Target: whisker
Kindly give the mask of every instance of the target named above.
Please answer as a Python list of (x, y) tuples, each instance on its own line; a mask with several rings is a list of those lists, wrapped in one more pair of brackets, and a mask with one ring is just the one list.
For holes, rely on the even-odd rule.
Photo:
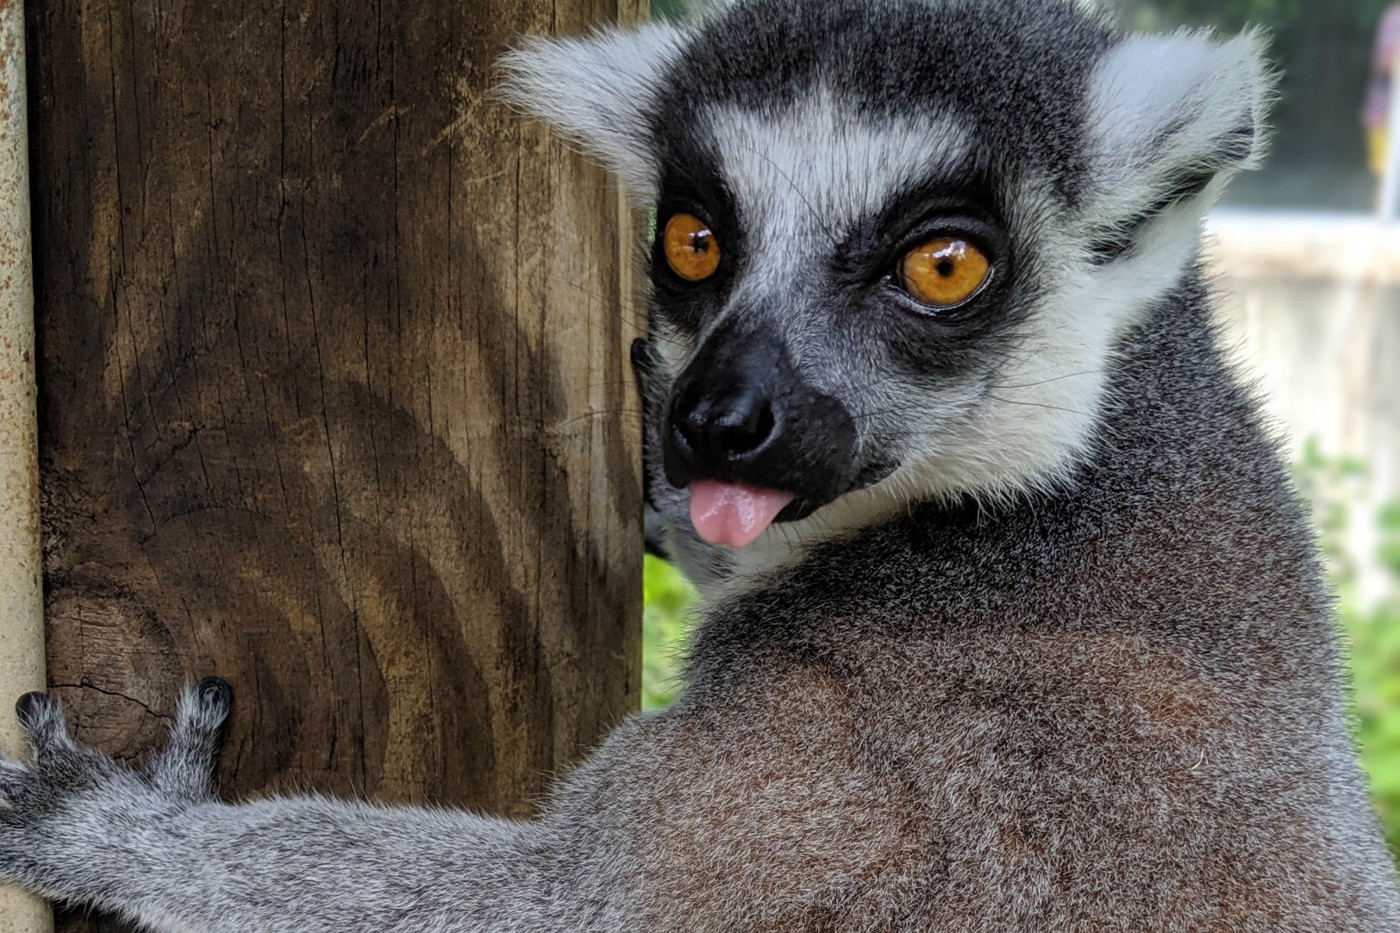
[(987, 392), (985, 397), (1008, 404), (1022, 405), (1084, 416), (1088, 416), (1090, 413), (1079, 410), (1046, 404), (1010, 399), (994, 395)]
[(607, 415), (645, 415), (644, 411), (633, 409), (599, 409), (589, 411), (574, 417), (553, 423), (550, 427), (555, 430), (565, 428), (578, 422), (585, 421), (590, 419)]
[(1085, 370), (1058, 376), (1040, 381), (1018, 384), (993, 384), (988, 387), (996, 390), (1029, 388), (1048, 384), (1067, 379), (1079, 377), (1093, 374), (1096, 370)]

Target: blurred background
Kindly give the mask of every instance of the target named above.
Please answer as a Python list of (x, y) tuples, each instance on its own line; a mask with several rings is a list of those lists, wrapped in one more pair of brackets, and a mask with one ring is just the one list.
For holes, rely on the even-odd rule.
[[(1400, 80), (1390, 89), (1400, 66), (1400, 0), (1097, 0), (1132, 28), (1156, 30), (1205, 26), (1228, 34), (1256, 26), (1265, 29), (1282, 75), (1272, 150), (1264, 169), (1238, 177), (1208, 221), (1208, 255), (1219, 276), (1222, 322), (1243, 366), (1258, 382), (1271, 412), (1286, 436), (1300, 491), (1312, 506), (1337, 596), (1354, 682), (1354, 725), (1391, 846), (1400, 853), (1400, 430), (1400, 225), (1396, 221), (1400, 150), (1388, 128), (1400, 124)], [(695, 595), (673, 568), (648, 556), (644, 626), (644, 705), (653, 709), (666, 705), (681, 686), (679, 675)], [(653, 0), (657, 16), (684, 15), (683, 0)]]

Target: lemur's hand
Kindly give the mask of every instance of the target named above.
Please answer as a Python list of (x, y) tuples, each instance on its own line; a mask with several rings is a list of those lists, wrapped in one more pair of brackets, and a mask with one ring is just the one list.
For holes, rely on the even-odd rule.
[(69, 733), (61, 706), (46, 694), (30, 693), (20, 699), (16, 709), (29, 741), (30, 761), (27, 765), (0, 754), (0, 879), (12, 881), (55, 899), (88, 900), (98, 896), (111, 869), (106, 863), (124, 847), (138, 845), (143, 834), (165, 819), (213, 799), (213, 775), (223, 727), (231, 707), (231, 690), (224, 681), (209, 677), (183, 693), (168, 748), (143, 772), (127, 769), (99, 751), (77, 744)]

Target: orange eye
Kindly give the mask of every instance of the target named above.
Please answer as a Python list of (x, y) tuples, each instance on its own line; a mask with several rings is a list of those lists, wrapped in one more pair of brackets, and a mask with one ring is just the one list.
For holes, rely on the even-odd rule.
[(668, 220), (663, 235), (663, 248), (668, 264), (674, 273), (686, 281), (695, 282), (701, 281), (713, 275), (720, 262), (721, 255), (717, 240), (704, 221), (689, 213), (677, 213)]
[(947, 307), (958, 304), (975, 294), (989, 278), (990, 263), (985, 254), (966, 240), (955, 237), (941, 237), (926, 242), (907, 253), (899, 265), (899, 278), (906, 291), (919, 302), (934, 307)]

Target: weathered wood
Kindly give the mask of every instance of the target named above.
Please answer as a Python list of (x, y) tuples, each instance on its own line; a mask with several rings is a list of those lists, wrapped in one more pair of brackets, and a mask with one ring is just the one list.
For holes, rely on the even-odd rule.
[(566, 32), (638, 14), (639, 0), (385, 0), (288, 0), (280, 4), (206, 0), (32, 0), (28, 10), (50, 683), (69, 706), (80, 737), (132, 759), (159, 743), (180, 683), (216, 671), (234, 684), (238, 706), (221, 777), (235, 794), (302, 787), (395, 800), (435, 800), (524, 815), (554, 773), (637, 705), (639, 690), (639, 485), (631, 389), (622, 351), (630, 334), (618, 229), (627, 220), (616, 191), (575, 153), (487, 96), (496, 55), (521, 32)]
[[(22, 8), (17, 2), (0, 2), (0, 684), (14, 695), (42, 688), (45, 682), (36, 434), (36, 381), (28, 171), (27, 105)], [(53, 926), (52, 914), (44, 902), (9, 886), (0, 886), (0, 933), (51, 933)], [(0, 704), (0, 749), (17, 755), (23, 747), (22, 731), (12, 711)]]

